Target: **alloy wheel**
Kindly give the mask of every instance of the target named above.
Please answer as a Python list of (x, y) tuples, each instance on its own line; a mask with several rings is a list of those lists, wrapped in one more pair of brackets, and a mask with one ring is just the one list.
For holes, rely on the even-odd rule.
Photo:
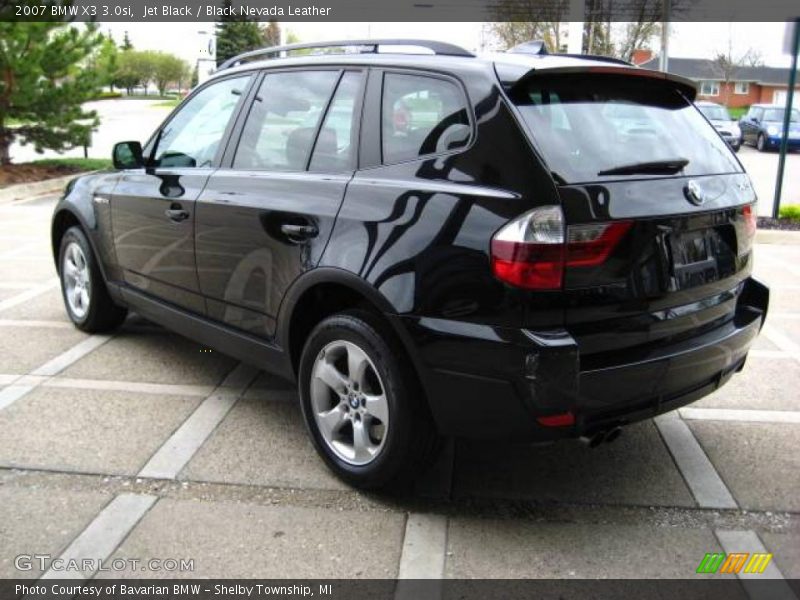
[(78, 319), (83, 319), (89, 311), (91, 290), (91, 279), (89, 266), (83, 251), (79, 244), (75, 242), (70, 242), (65, 249), (62, 267), (62, 277), (65, 297), (72, 313)]
[(315, 421), (322, 438), (337, 457), (349, 464), (357, 466), (365, 465), (375, 460), (380, 453), (386, 440), (389, 426), (389, 408), (384, 385), (374, 364), (365, 351), (353, 342), (338, 340), (329, 343), (320, 351), (314, 363), (311, 374), (310, 391), (311, 407)]

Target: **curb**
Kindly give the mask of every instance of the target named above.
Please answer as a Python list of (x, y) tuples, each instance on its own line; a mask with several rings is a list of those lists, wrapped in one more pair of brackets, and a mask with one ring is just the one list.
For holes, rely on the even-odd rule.
[(758, 229), (756, 232), (755, 243), (764, 244), (791, 244), (800, 245), (800, 231), (782, 230)]
[(89, 172), (78, 172), (70, 175), (41, 181), (17, 184), (0, 189), (0, 204), (14, 202), (27, 199), (34, 196), (62, 191), (69, 181), (81, 175), (87, 174)]

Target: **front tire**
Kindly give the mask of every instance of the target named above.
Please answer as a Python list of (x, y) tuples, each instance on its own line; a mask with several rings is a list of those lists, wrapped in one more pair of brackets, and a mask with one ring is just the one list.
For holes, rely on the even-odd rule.
[(766, 139), (762, 132), (757, 136), (757, 141), (756, 146), (759, 152), (765, 152), (767, 148), (766, 147)]
[(87, 238), (79, 227), (73, 226), (66, 231), (61, 240), (58, 267), (63, 299), (68, 316), (77, 328), (89, 333), (96, 333), (108, 331), (117, 327), (123, 322), (127, 314), (127, 310), (116, 305), (109, 295), (95, 256)]
[(406, 484), (412, 479), (435, 450), (437, 436), (417, 379), (401, 347), (391, 331), (380, 318), (366, 311), (353, 311), (328, 317), (316, 326), (307, 339), (300, 361), (299, 388), (302, 411), (314, 446), (329, 468), (340, 478), (354, 487), (373, 489)]

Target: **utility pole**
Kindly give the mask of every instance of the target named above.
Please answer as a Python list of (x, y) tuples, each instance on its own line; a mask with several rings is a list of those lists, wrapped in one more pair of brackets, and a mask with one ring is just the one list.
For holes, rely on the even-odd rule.
[(777, 219), (779, 215), (779, 211), (782, 191), (782, 185), (785, 165), (794, 92), (797, 79), (798, 57), (800, 50), (800, 18), (791, 23), (787, 23), (787, 27), (784, 50), (792, 54), (792, 63), (789, 78), (782, 133), (779, 159), (772, 214), (772, 218)]
[(659, 61), (659, 69), (663, 72), (668, 72), (669, 40), (670, 29), (671, 9), (671, 0), (664, 0), (662, 7), (661, 47)]
[[(585, 14), (585, 0), (569, 0), (569, 16), (568, 39), (568, 53), (573, 54), (581, 54), (583, 49), (583, 34)], [(558, 48), (554, 50), (558, 53)]]

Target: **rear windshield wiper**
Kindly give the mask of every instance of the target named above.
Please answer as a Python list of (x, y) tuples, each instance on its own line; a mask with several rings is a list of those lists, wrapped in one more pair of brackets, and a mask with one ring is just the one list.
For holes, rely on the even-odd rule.
[(674, 174), (680, 171), (689, 164), (690, 160), (683, 158), (675, 158), (666, 160), (643, 162), (622, 165), (598, 172), (598, 176), (613, 175), (640, 174)]

